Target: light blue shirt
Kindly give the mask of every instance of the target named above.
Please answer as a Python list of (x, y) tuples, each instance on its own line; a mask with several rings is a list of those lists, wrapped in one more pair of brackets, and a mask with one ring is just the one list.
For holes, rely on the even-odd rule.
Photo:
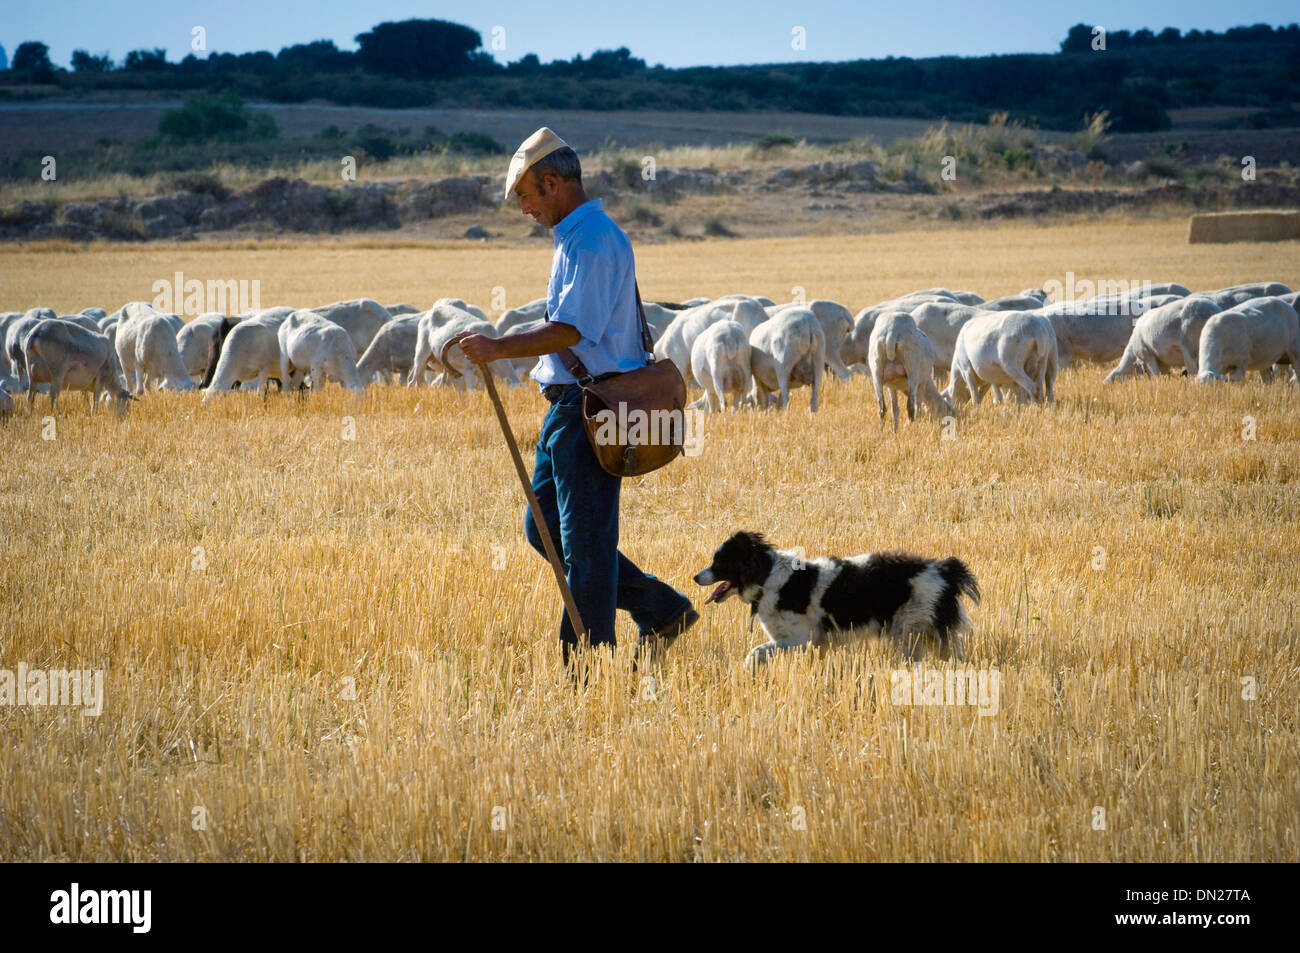
[[(548, 287), (547, 303), (550, 319), (575, 326), (582, 337), (571, 349), (593, 376), (643, 367), (648, 356), (643, 350), (635, 293), (635, 263), (630, 239), (605, 212), (602, 198), (581, 204), (554, 226), (554, 253)], [(575, 381), (557, 353), (542, 355), (529, 375), (542, 386)]]

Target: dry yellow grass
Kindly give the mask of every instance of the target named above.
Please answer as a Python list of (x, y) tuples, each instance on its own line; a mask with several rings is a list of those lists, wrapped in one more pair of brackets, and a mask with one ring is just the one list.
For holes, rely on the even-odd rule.
[[(0, 708), (0, 857), (7, 859), (426, 859), (1297, 860), (1300, 753), (1296, 578), (1300, 578), (1300, 396), (1282, 383), (1203, 387), (1175, 378), (1102, 387), (1100, 368), (1066, 371), (1050, 408), (983, 405), (962, 415), (949, 441), (930, 418), (894, 434), (877, 426), (866, 381), (831, 382), (815, 418), (798, 391), (788, 412), (727, 414), (709, 420), (704, 454), (624, 485), (621, 540), (631, 558), (698, 598), (690, 577), (731, 530), (750, 527), (814, 555), (896, 547), (965, 559), (984, 587), (968, 664), (1000, 672), (1000, 710), (987, 718), (966, 707), (902, 707), (891, 699), (890, 673), (903, 662), (884, 649), (782, 658), (755, 680), (738, 663), (758, 638), (737, 602), (709, 608), (647, 685), (627, 675), (627, 645), (578, 692), (561, 672), (554, 632), (559, 600), (545, 563), (521, 539), (522, 497), (484, 395), (373, 387), (356, 401), (334, 387), (305, 401), (240, 395), (202, 407), (193, 395), (149, 394), (123, 420), (87, 416), (78, 394), (58, 411), (55, 440), (42, 440), (45, 398), (1, 428), (0, 668), (104, 668), (108, 700), (98, 719), (59, 708)], [(1266, 277), (1300, 284), (1295, 245), (1187, 247), (1181, 221), (1081, 228), (1006, 227), (844, 239), (713, 242), (641, 249), (641, 285), (658, 298), (745, 289), (781, 297), (794, 285), (859, 306), (903, 289), (941, 284), (998, 295), (1064, 276), (1173, 279), (1201, 288)], [(517, 304), (541, 289), (549, 257), (543, 247), (426, 248), (326, 241), (282, 245), (55, 248), (0, 251), (5, 307), (116, 305), (170, 275), (262, 278), (264, 304), (367, 295), (424, 304), (443, 293), (485, 302), (496, 284)], [(506, 391), (507, 407), (527, 452), (536, 436), (544, 403), (524, 388)]]

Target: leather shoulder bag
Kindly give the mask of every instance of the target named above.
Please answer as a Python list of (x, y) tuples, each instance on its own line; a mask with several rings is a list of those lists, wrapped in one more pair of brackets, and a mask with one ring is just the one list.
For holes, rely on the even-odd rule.
[(586, 434), (601, 467), (610, 474), (621, 477), (641, 475), (662, 467), (684, 453), (686, 388), (681, 374), (671, 359), (653, 360), (654, 347), (638, 288), (634, 284), (643, 350), (651, 356), (644, 367), (593, 378), (581, 360), (567, 347), (558, 351), (564, 365), (582, 388), (582, 412)]

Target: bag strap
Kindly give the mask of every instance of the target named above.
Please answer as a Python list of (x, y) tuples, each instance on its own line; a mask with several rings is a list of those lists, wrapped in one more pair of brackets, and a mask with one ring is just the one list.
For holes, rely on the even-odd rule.
[[(564, 347), (555, 352), (560, 355), (562, 363), (579, 384), (585, 386), (593, 378), (579, 357), (568, 347)], [(654, 363), (653, 353), (654, 343), (649, 328), (639, 290), (639, 284), (634, 280), (634, 291), (639, 319), (643, 351), (651, 356), (646, 361), (647, 366)], [(549, 311), (545, 316), (546, 321), (550, 321)]]

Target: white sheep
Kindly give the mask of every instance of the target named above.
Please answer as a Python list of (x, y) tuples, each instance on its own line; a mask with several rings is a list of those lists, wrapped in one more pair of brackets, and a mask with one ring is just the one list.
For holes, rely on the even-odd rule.
[(280, 376), (280, 347), (278, 339), (278, 328), (293, 310), (281, 306), (253, 313), (243, 318), (228, 334), (217, 358), (214, 372), (203, 398), (206, 402), (212, 395), (232, 390), (235, 386), (254, 391), (274, 379), (281, 381), (281, 390), (285, 386)]
[(958, 336), (947, 389), (942, 394), (953, 405), (969, 397), (975, 405), (990, 386), (995, 388), (993, 400), (998, 401), (997, 387), (1018, 388), (1017, 398), (1050, 402), (1054, 399), (1053, 386), (1057, 371), (1057, 344), (1051, 322), (1047, 318), (1028, 312), (988, 312), (980, 314), (965, 323)]
[(303, 309), (290, 314), (281, 324), (277, 333), (280, 355), (280, 378), (283, 390), (296, 390), (300, 388), (306, 375), (310, 375), (312, 388), (319, 391), (329, 379), (338, 381), (347, 389), (355, 392), (364, 389), (365, 384), (357, 370), (357, 354), (353, 339), (347, 330), (338, 324), (321, 316), (316, 310)]
[(752, 337), (754, 329), (768, 320), (768, 314), (763, 305), (750, 296), (724, 296), (709, 303), (678, 312), (654, 346), (655, 359), (671, 359), (687, 383), (692, 380), (691, 363), (692, 347), (696, 338), (712, 324), (727, 320), (734, 320), (741, 324)]
[(386, 384), (391, 383), (394, 373), (403, 381), (410, 372), (418, 338), (421, 313), (400, 315), (381, 328), (357, 363), (358, 372), (363, 380), (370, 381), (377, 375)]
[(29, 405), (34, 405), (38, 383), (48, 383), (51, 409), (55, 408), (58, 395), (65, 389), (77, 389), (91, 392), (90, 413), (94, 413), (101, 393), (107, 391), (116, 399), (118, 414), (123, 413), (131, 396), (126, 388), (116, 352), (108, 337), (73, 323), (56, 320), (42, 320), (28, 335), (24, 344), (25, 358), (24, 364), (30, 371), (28, 390)]
[[(496, 327), (468, 312), (461, 312), (432, 330), (428, 337), (430, 356), (425, 360), (434, 362), (445, 371), (445, 375), (457, 389), (472, 389), (485, 385), (478, 366), (470, 362), (458, 345), (449, 345), (454, 337), (468, 333), (494, 338), (499, 336)], [(511, 360), (500, 359), (490, 363), (489, 372), (510, 385), (516, 385), (520, 383)], [(424, 364), (417, 363), (412, 369), (412, 374), (407, 383), (413, 380), (416, 373), (423, 370)], [(421, 329), (425, 326), (422, 320)]]
[(750, 390), (751, 378), (749, 334), (743, 325), (733, 320), (716, 322), (697, 337), (692, 348), (691, 366), (695, 378), (704, 387), (705, 395), (693, 403), (690, 407), (707, 406), (710, 411), (718, 412), (726, 407), (728, 394), (732, 395), (732, 405), (735, 409)]
[(954, 414), (952, 406), (940, 393), (933, 380), (935, 355), (933, 345), (907, 312), (891, 311), (880, 316), (875, 322), (869, 341), (869, 363), (882, 426), (886, 410), (883, 390), (887, 385), (890, 389), (894, 430), (898, 429), (899, 409), (898, 396), (901, 391), (906, 393), (908, 419), (915, 421), (918, 395), (937, 417)]
[(855, 326), (854, 314), (845, 305), (826, 299), (816, 299), (806, 304), (796, 302), (764, 308), (770, 317), (789, 307), (806, 307), (813, 311), (821, 323), (825, 337), (827, 366), (841, 379), (848, 379), (851, 375), (843, 355), (844, 343), (850, 338)]
[(1278, 297), (1261, 297), (1253, 299), (1211, 316), (1202, 330), (1200, 340), (1198, 381), (1243, 380), (1247, 371), (1259, 371), (1266, 382), (1271, 380), (1273, 365), (1285, 360), (1294, 367), (1300, 367), (1300, 320), (1294, 307)]
[(170, 316), (155, 311), (148, 305), (127, 308), (116, 329), (115, 346), (119, 361), (128, 383), (138, 395), (156, 381), (164, 388), (180, 391), (197, 389), (198, 385), (191, 379), (179, 352), (175, 325)]
[(806, 308), (788, 308), (772, 319), (759, 324), (750, 334), (750, 353), (753, 387), (749, 400), (761, 409), (767, 407), (773, 394), (777, 395), (779, 409), (788, 405), (791, 386), (811, 385), (810, 410), (815, 413), (818, 408), (819, 393), (825, 364), (825, 338), (820, 322), (812, 311)]
[(337, 302), (310, 309), (320, 316), (344, 328), (353, 342), (355, 354), (362, 354), (383, 325), (392, 319), (386, 308), (373, 299), (360, 298)]
[(1136, 374), (1159, 375), (1174, 367), (1183, 366), (1194, 377), (1198, 371), (1198, 356), (1201, 333), (1209, 317), (1223, 309), (1209, 298), (1198, 294), (1172, 301), (1146, 312), (1135, 322), (1129, 341), (1117, 366), (1104, 379), (1105, 384)]

